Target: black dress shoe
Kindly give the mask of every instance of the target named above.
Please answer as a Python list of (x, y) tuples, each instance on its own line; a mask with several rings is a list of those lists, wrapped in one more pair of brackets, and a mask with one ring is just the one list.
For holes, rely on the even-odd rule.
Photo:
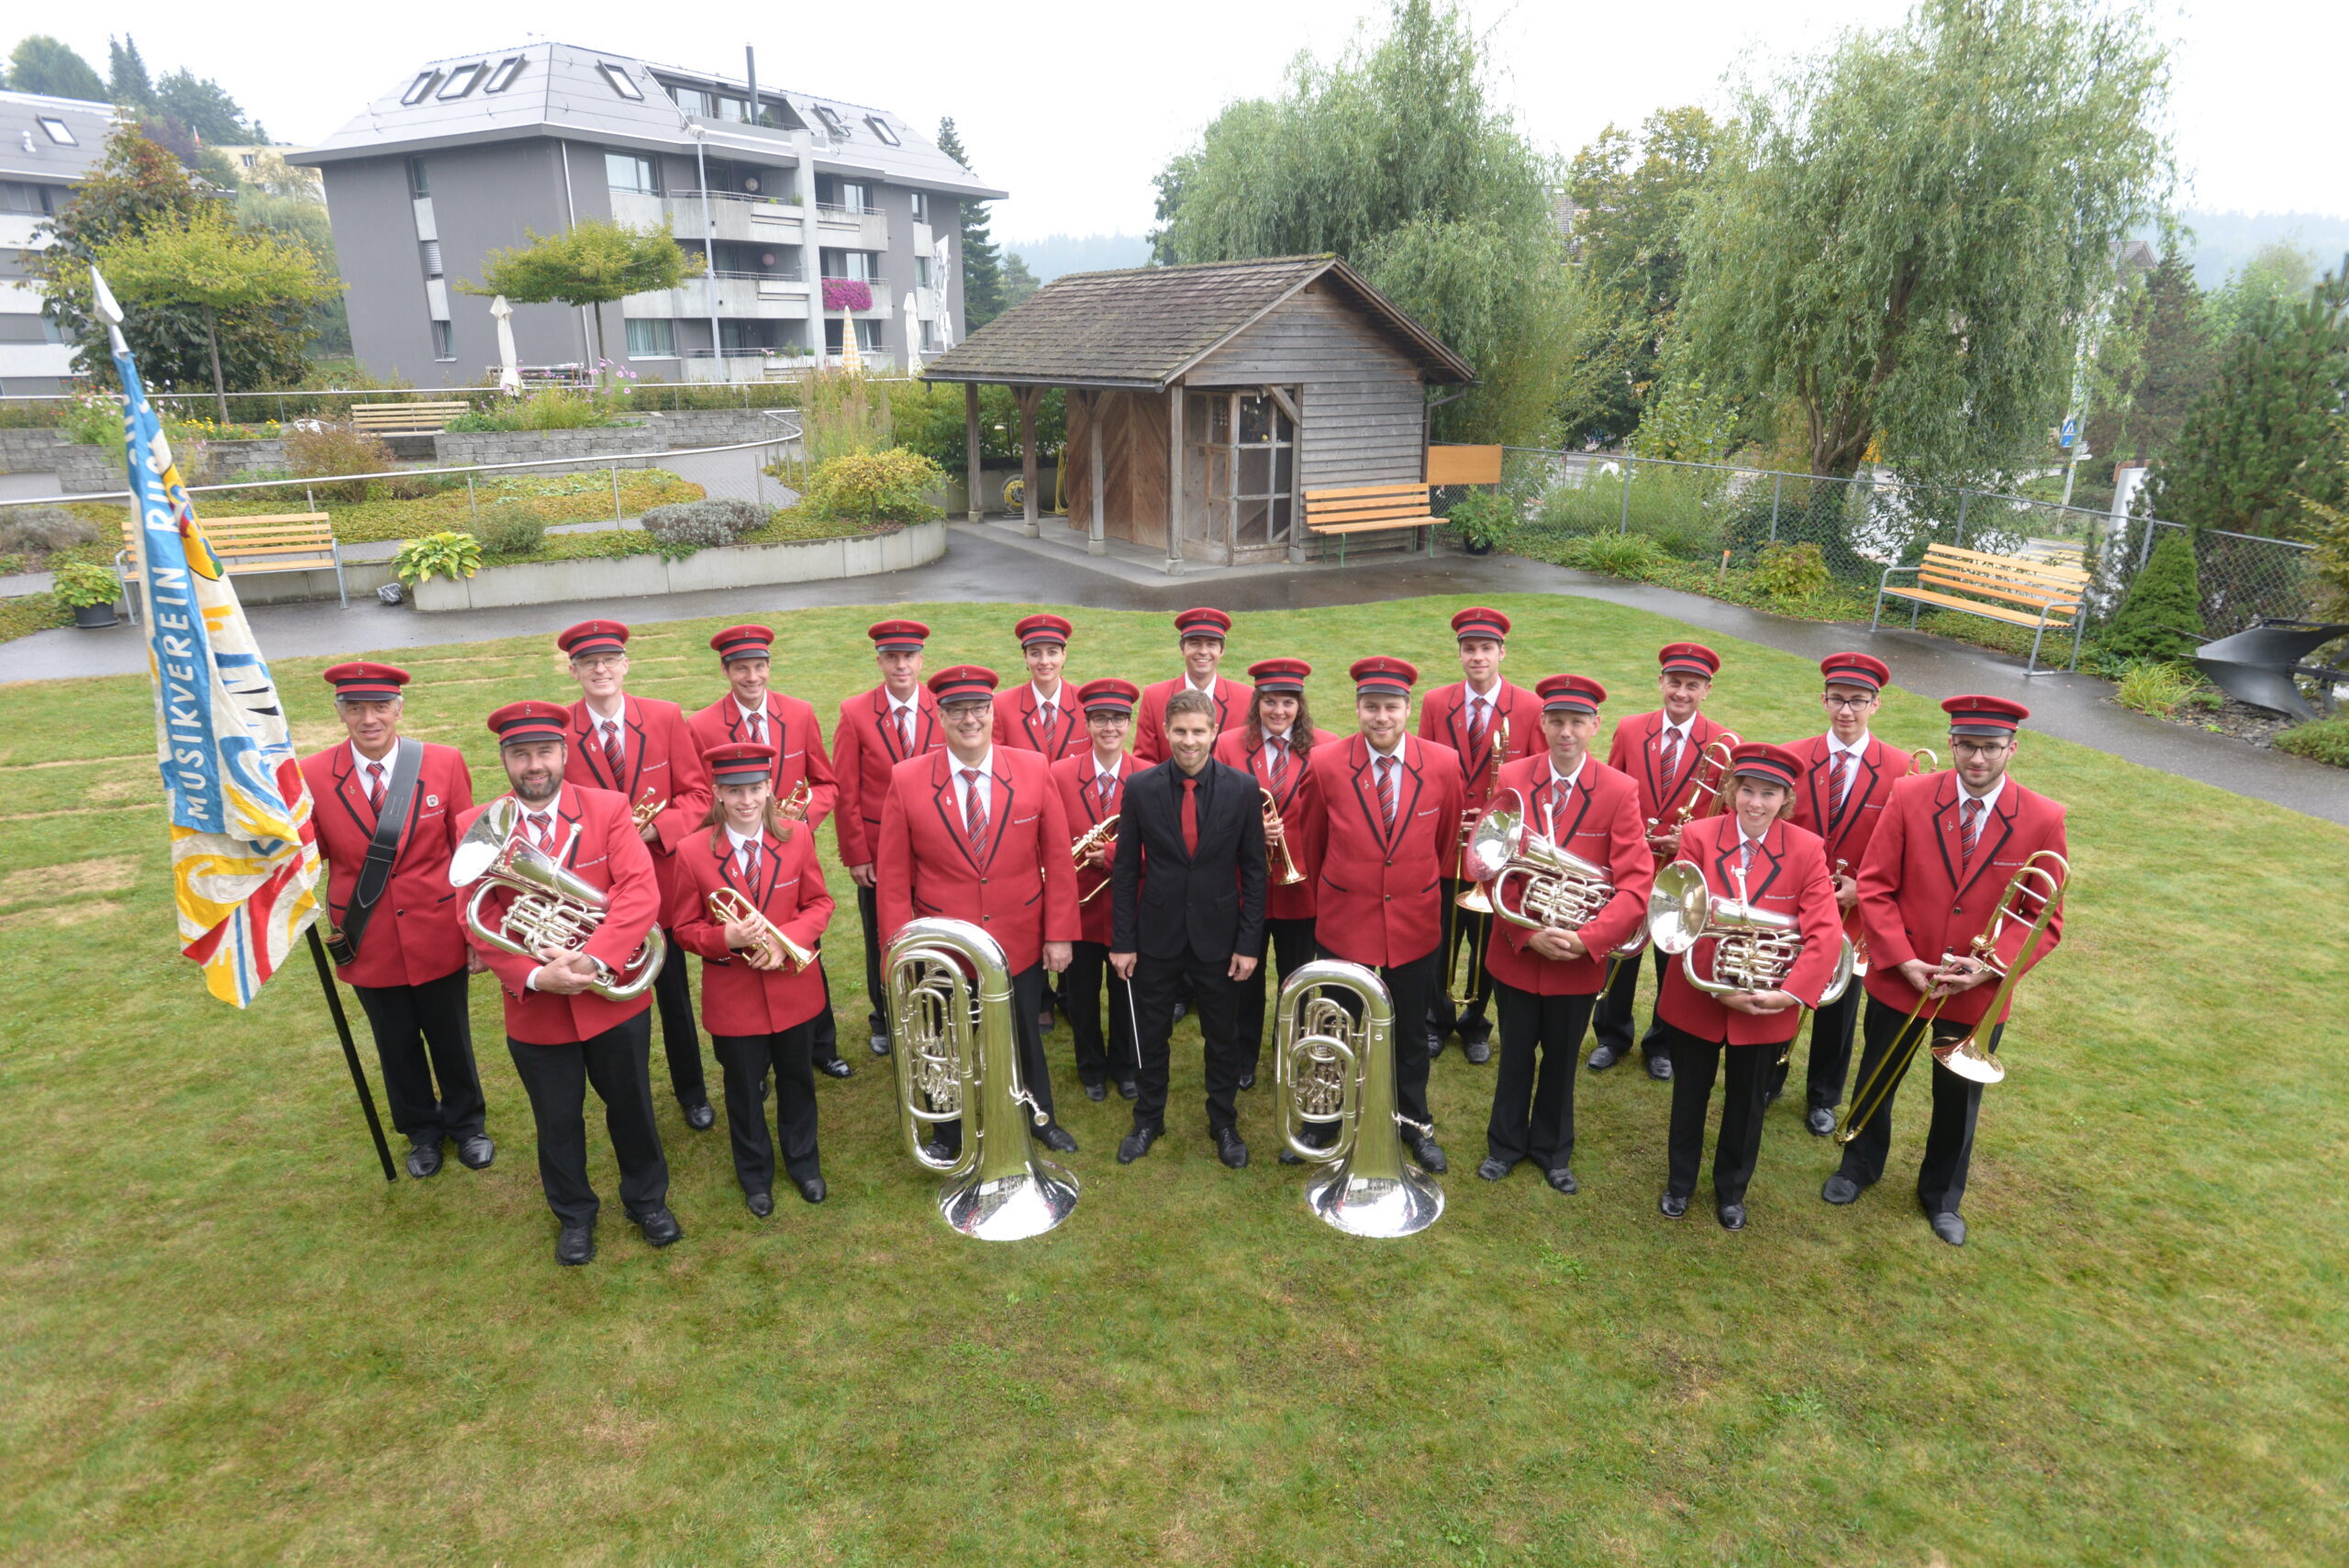
[(1673, 1076), (1673, 1064), (1669, 1056), (1650, 1055), (1645, 1060), (1646, 1072), (1651, 1078), (1662, 1082), (1669, 1082)]
[(1251, 1090), (1254, 1087), (1256, 1081), (1256, 1074), (1252, 1070), (1241, 1074), (1237, 1083), (1237, 1087), (1241, 1091)]
[(680, 1224), (666, 1207), (662, 1207), (634, 1217), (648, 1244), (656, 1248), (663, 1248), (680, 1240), (683, 1233)]
[(1507, 1178), (1512, 1168), (1511, 1164), (1496, 1157), (1486, 1156), (1478, 1165), (1475, 1173), (1479, 1178), (1490, 1182), (1498, 1182)]
[(1765, 1091), (1765, 1106), (1776, 1104), (1781, 1096), (1783, 1090), (1779, 1087), (1774, 1087)]
[(1107, 1088), (1105, 1084), (1089, 1082), (1083, 1084), (1083, 1089), (1088, 1100), (1097, 1103), (1105, 1101), (1107, 1096)]
[(1717, 1216), (1723, 1229), (1733, 1231), (1743, 1229), (1746, 1218), (1745, 1207), (1741, 1203), (1727, 1203), (1718, 1206)]
[(834, 1079), (845, 1079), (852, 1075), (853, 1069), (851, 1063), (843, 1058), (835, 1057), (829, 1060), (816, 1064), (817, 1071)]
[(422, 1180), (436, 1175), (442, 1167), (442, 1155), (438, 1140), (431, 1143), (415, 1143), (406, 1155), (406, 1166), (412, 1178)]
[(1174, 1021), (1179, 1022), (1187, 1016), (1189, 1010), (1187, 1000), (1177, 1000), (1174, 1006), (1172, 1017)]
[(1545, 1172), (1545, 1180), (1554, 1190), (1563, 1195), (1573, 1195), (1579, 1189), (1576, 1178), (1569, 1168), (1562, 1166)]
[(1620, 1052), (1610, 1044), (1601, 1043), (1594, 1047), (1586, 1062), (1587, 1070), (1595, 1073), (1607, 1071), (1620, 1060)]
[(1245, 1167), (1249, 1161), (1249, 1149), (1234, 1128), (1225, 1128), (1216, 1131), (1215, 1140), (1219, 1159), (1226, 1167), (1236, 1170)]
[(1055, 1122), (1047, 1126), (1040, 1136), (1047, 1148), (1061, 1153), (1074, 1153), (1078, 1151), (1078, 1144), (1071, 1133)]
[(576, 1266), (587, 1263), (595, 1255), (594, 1229), (592, 1225), (565, 1225), (561, 1228), (555, 1248), (555, 1261), (562, 1266)]
[(796, 1183), (798, 1191), (806, 1204), (816, 1205), (823, 1203), (828, 1195), (828, 1187), (823, 1178), (819, 1174)]
[(1686, 1216), (1689, 1202), (1687, 1197), (1675, 1195), (1667, 1192), (1661, 1196), (1659, 1202), (1660, 1211), (1667, 1218), (1678, 1219)]
[(1130, 1164), (1147, 1154), (1152, 1143), (1163, 1135), (1163, 1129), (1157, 1127), (1137, 1127), (1121, 1140), (1117, 1151), (1116, 1159), (1121, 1164)]
[(495, 1144), (486, 1135), (476, 1133), (459, 1140), (457, 1158), (467, 1169), (479, 1170), (486, 1168), (493, 1162), (495, 1156)]
[(1431, 1062), (1442, 1054), (1448, 1042), (1448, 1036), (1431, 1030), (1429, 1034), (1428, 1057)]
[(1286, 1165), (1296, 1166), (1307, 1163), (1304, 1157), (1285, 1146), (1277, 1154), (1277, 1162)]
[(1838, 1121), (1832, 1109), (1821, 1107), (1813, 1107), (1807, 1112), (1806, 1124), (1809, 1130), (1813, 1136), (1823, 1137), (1832, 1135)]
[(924, 1158), (935, 1163), (951, 1162), (959, 1155), (959, 1148), (952, 1148), (941, 1141), (934, 1140), (924, 1144), (922, 1148)]
[(1138, 1084), (1135, 1079), (1129, 1077), (1119, 1079), (1117, 1086), (1120, 1097), (1130, 1101), (1138, 1098)]
[(771, 1216), (774, 1207), (771, 1192), (766, 1190), (755, 1190), (745, 1194), (745, 1205), (751, 1213), (763, 1219)]
[(1831, 1205), (1848, 1205), (1856, 1201), (1863, 1190), (1858, 1183), (1838, 1172), (1828, 1178), (1822, 1187), (1820, 1195), (1824, 1201)]
[(875, 1030), (871, 1034), (869, 1042), (872, 1054), (875, 1056), (887, 1056), (891, 1049), (891, 1038), (885, 1031)]
[(714, 1108), (707, 1099), (690, 1102), (681, 1101), (685, 1122), (689, 1128), (697, 1130), (707, 1130), (713, 1126), (716, 1118)]
[(1432, 1136), (1420, 1135), (1414, 1138), (1411, 1143), (1412, 1151), (1424, 1169), (1433, 1174), (1443, 1174), (1448, 1169), (1448, 1162), (1442, 1150)]
[(1966, 1228), (1961, 1217), (1953, 1211), (1931, 1215), (1930, 1222), (1933, 1234), (1940, 1240), (1952, 1246), (1964, 1246), (1966, 1236)]
[(1040, 1034), (1049, 1034), (1053, 1031), (1055, 1016), (1052, 1009), (1048, 1006), (1041, 1011), (1039, 1018), (1039, 1025)]
[(1481, 1036), (1463, 1042), (1463, 1056), (1472, 1064), (1482, 1065), (1487, 1063), (1493, 1055), (1489, 1037)]

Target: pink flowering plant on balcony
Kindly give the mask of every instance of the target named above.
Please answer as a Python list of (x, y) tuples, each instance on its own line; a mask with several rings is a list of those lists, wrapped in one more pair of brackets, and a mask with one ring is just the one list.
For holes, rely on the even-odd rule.
[(823, 307), (829, 311), (863, 311), (873, 307), (872, 290), (865, 281), (855, 279), (825, 278), (822, 284)]

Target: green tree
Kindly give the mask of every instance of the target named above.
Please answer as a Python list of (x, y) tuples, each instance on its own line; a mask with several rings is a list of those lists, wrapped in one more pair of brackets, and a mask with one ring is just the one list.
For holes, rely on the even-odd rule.
[[(964, 302), (964, 336), (994, 319), (1006, 306), (1000, 253), (991, 236), (987, 204), (965, 199), (959, 203), (959, 253)], [(939, 149), (967, 171), (971, 166), (952, 117), (941, 118), (937, 142)]]
[(2110, 622), (2097, 635), (2098, 648), (2110, 658), (2139, 658), (2174, 661), (2190, 658), (2205, 635), (2193, 539), (2185, 530), (2168, 529), (2153, 548), (2146, 563), (2129, 586)]
[(2307, 295), (2317, 281), (2321, 262), (2316, 255), (2289, 241), (2277, 240), (2265, 244), (2211, 295), (2210, 303), (2213, 329), (2221, 340), (2244, 328), (2261, 303), (2271, 301), (2291, 304)]
[(1001, 309), (1008, 310), (1033, 295), (1041, 285), (1025, 261), (1019, 253), (1007, 250), (1000, 253), (1000, 284)]
[(666, 219), (657, 228), (636, 228), (609, 219), (584, 219), (562, 234), (543, 236), (526, 229), (528, 246), (492, 250), (484, 259), (482, 283), (457, 282), (460, 291), (479, 295), (503, 295), (515, 304), (555, 302), (593, 308), (598, 355), (607, 366), (615, 365), (605, 333), (603, 306), (634, 294), (674, 288), (685, 280), (701, 275), (706, 266), (701, 252), (681, 250)]
[(146, 107), (154, 104), (155, 92), (148, 69), (132, 37), (127, 33), (119, 41), (109, 36), (109, 72), (108, 89), (112, 101), (118, 106)]
[(198, 78), (184, 68), (164, 74), (154, 86), (154, 104), (162, 114), (182, 122), (203, 143), (237, 144), (265, 142), (268, 139), (260, 124), (249, 121), (240, 106), (215, 80)]
[(11, 52), (7, 85), (12, 91), (104, 103), (108, 99), (106, 86), (87, 61), (61, 40), (46, 35), (29, 35), (18, 42)]
[(2106, 466), (2123, 459), (2148, 460), (2167, 452), (2190, 408), (2215, 370), (2209, 305), (2195, 282), (2190, 262), (2173, 243), (2122, 306), (2101, 355), (2108, 395), (2091, 406), (2086, 438), (2097, 462)]
[(1706, 373), (1727, 390), (1798, 409), (1814, 474), (1850, 475), (1879, 435), (1883, 457), (1910, 478), (1974, 481), (2007, 473), (2020, 453), (2036, 449), (2069, 398), (2083, 326), (2114, 287), (2113, 249), (2165, 195), (2173, 172), (2161, 117), (2167, 92), (2167, 60), (2144, 10), (2105, 11), (2087, 0), (1924, 0), (1902, 25), (1881, 32), (1856, 31), (1769, 87), (1748, 90), (1684, 231), (1688, 271), (1678, 320)]
[(1480, 384), (1435, 414), (1436, 429), (1447, 437), (1540, 444), (1554, 438), (1561, 392), (1575, 374), (1586, 318), (1579, 286), (1567, 272), (1553, 206), (1558, 172), (1488, 99), (1480, 46), (1462, 12), (1431, 0), (1394, 0), (1383, 36), (1364, 35), (1331, 63), (1301, 57), (1279, 98), (1230, 104), (1156, 177), (1161, 227), (1152, 236), (1154, 255), (1166, 263), (1332, 252), (1346, 259), (1476, 367)]
[(2305, 502), (2336, 506), (2343, 499), (2343, 432), (2337, 415), (2349, 390), (2349, 261), (2342, 271), (2327, 274), (2303, 299), (2288, 304), (2271, 297), (2256, 301), (2245, 324), (2221, 350), (2219, 369), (2183, 422), (2169, 461), (2157, 470), (2147, 490), (2150, 514), (2169, 521), (2242, 533), (2297, 537), (2309, 527)]

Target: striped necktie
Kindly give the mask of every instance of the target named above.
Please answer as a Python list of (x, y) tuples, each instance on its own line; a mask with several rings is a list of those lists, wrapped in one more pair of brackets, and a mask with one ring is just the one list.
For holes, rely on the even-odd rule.
[(979, 787), (982, 775), (977, 770), (965, 768), (960, 771), (965, 786), (964, 809), (966, 838), (972, 858), (982, 862), (985, 861), (988, 826), (986, 805)]
[(1837, 751), (1833, 758), (1834, 765), (1831, 784), (1833, 795), (1833, 802), (1830, 818), (1831, 830), (1839, 826), (1845, 809), (1855, 772), (1855, 757), (1850, 751)]
[(1985, 807), (1982, 800), (1969, 795), (1964, 800), (1962, 811), (1961, 845), (1961, 876), (1965, 872), (1977, 843)]
[(617, 722), (609, 719), (602, 721), (602, 748), (607, 765), (611, 781), (617, 786), (623, 777), (624, 750)]
[(380, 816), (385, 796), (385, 786), (382, 763), (371, 761), (367, 765), (369, 779), (367, 795), (372, 810)]
[(1394, 835), (1398, 806), (1398, 790), (1396, 758), (1381, 757), (1377, 762), (1379, 795), (1383, 836), (1391, 841)]

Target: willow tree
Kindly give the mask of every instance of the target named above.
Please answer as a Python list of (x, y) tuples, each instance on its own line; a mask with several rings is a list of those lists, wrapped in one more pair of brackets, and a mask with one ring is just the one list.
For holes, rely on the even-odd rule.
[(1877, 436), (1885, 460), (1909, 477), (1969, 480), (2006, 472), (2065, 412), (2087, 328), (2115, 287), (2114, 247), (2163, 203), (2172, 182), (2172, 158), (2162, 122), (2168, 84), (2167, 57), (2143, 9), (2111, 9), (2087, 0), (1924, 0), (1899, 27), (1852, 33), (1774, 83), (1747, 88), (1730, 134), (1716, 153), (1683, 237), (1688, 264), (1679, 318), (1695, 361), (1713, 381), (1798, 412), (1814, 474), (1850, 475)]
[(526, 228), (527, 246), (493, 250), (484, 257), (482, 283), (457, 282), (458, 291), (478, 295), (504, 295), (513, 303), (559, 303), (593, 308), (598, 358), (607, 365), (614, 363), (606, 337), (603, 306), (632, 295), (674, 288), (685, 280), (702, 275), (706, 265), (700, 252), (681, 250), (667, 221), (641, 229), (609, 219), (593, 218), (580, 221), (562, 233), (543, 236)]

